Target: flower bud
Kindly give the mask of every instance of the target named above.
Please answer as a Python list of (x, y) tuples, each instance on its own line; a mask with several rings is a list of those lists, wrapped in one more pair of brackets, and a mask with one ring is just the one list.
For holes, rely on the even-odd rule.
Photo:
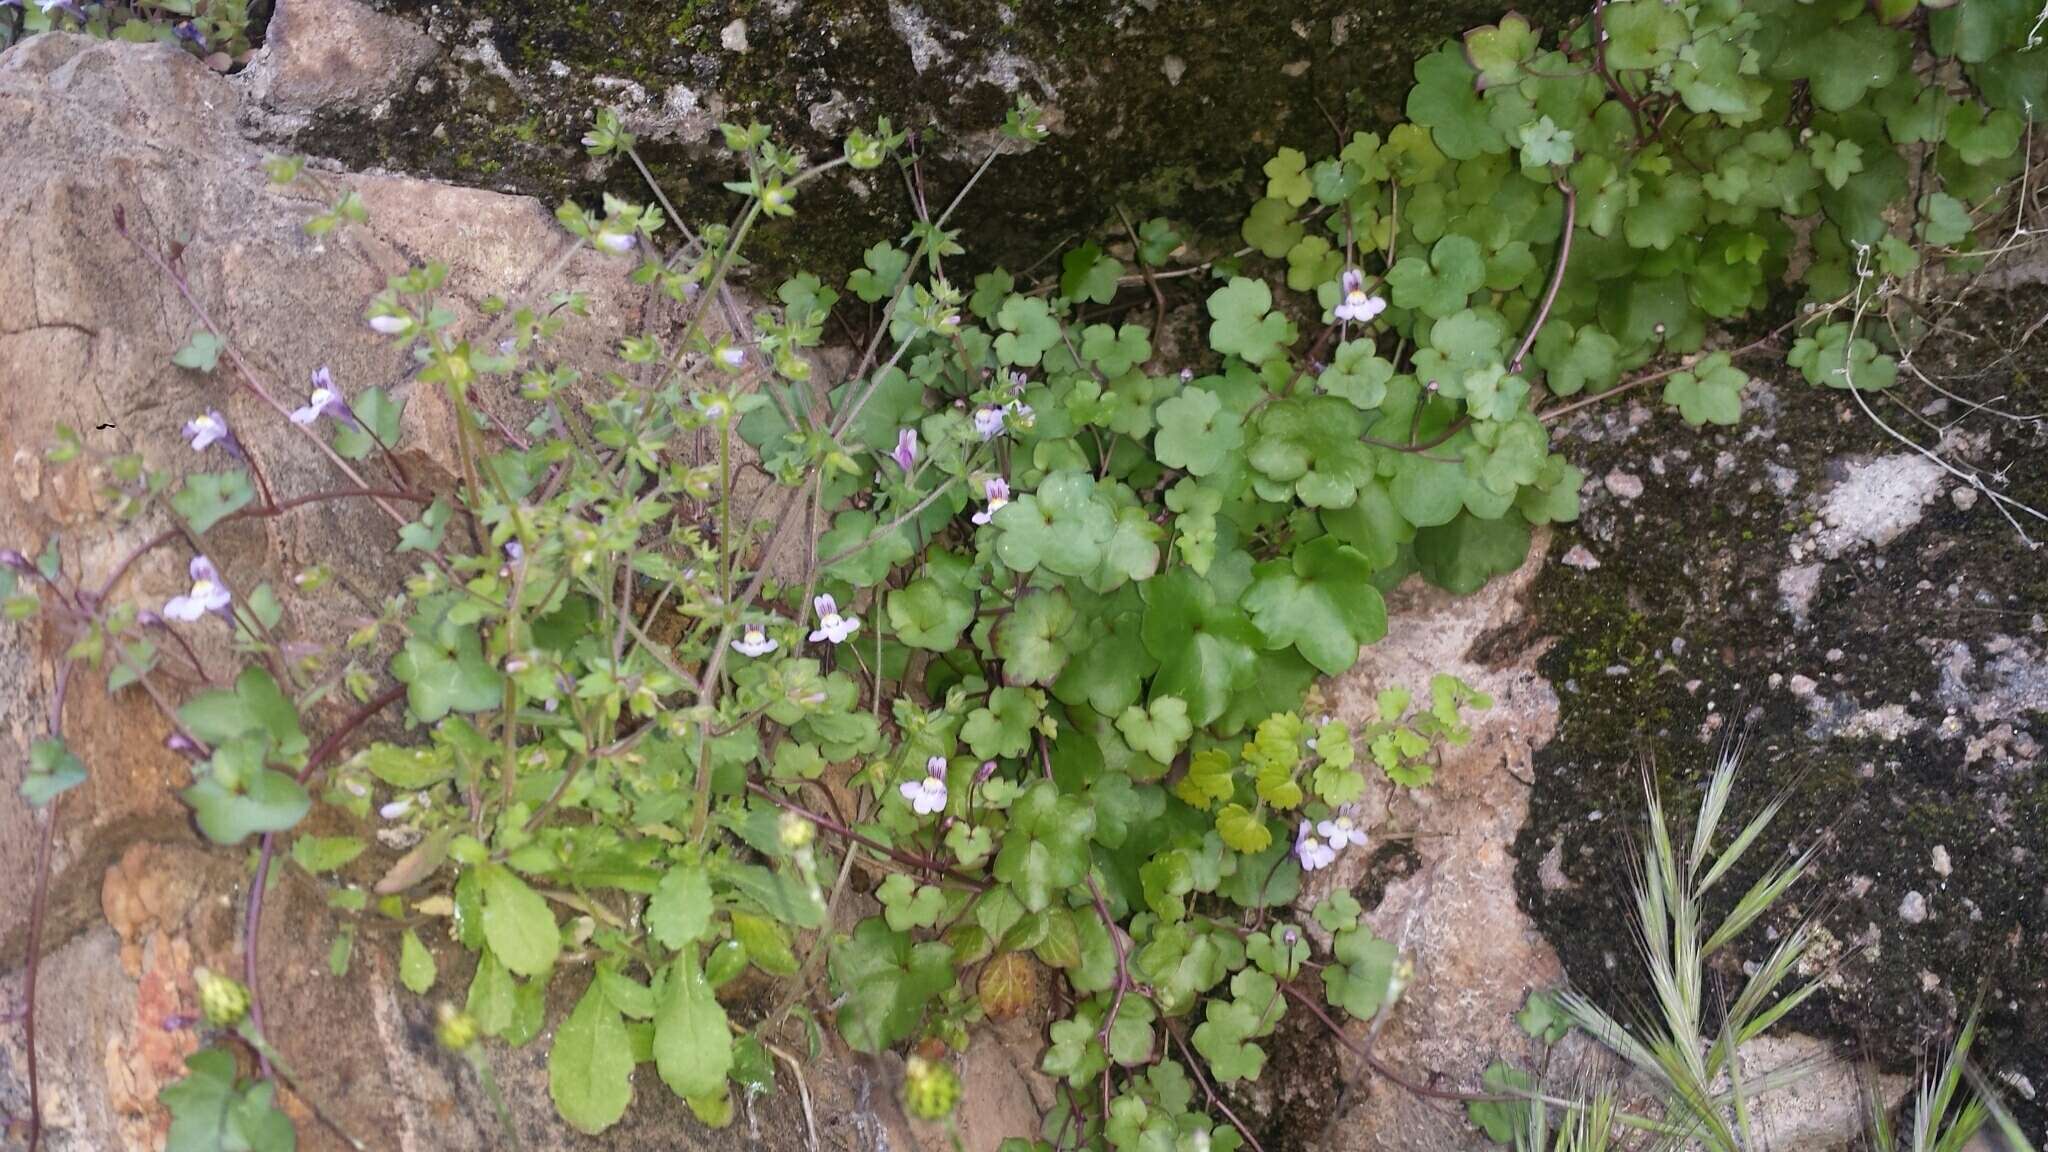
[(943, 1119), (952, 1112), (962, 1096), (962, 1086), (959, 1076), (948, 1064), (912, 1055), (905, 1065), (904, 1102), (907, 1111), (915, 1118), (931, 1121)]
[(458, 1053), (463, 1052), (474, 1046), (479, 1037), (479, 1029), (474, 1018), (451, 1003), (443, 1002), (438, 1007), (435, 1035), (438, 1042), (447, 1050)]
[(792, 812), (785, 812), (779, 817), (778, 832), (780, 842), (783, 848), (792, 852), (801, 850), (811, 845), (815, 838), (815, 826), (807, 819)]
[(210, 1026), (222, 1029), (234, 1028), (247, 1015), (249, 1008), (248, 990), (232, 978), (217, 974), (203, 967), (194, 972), (203, 1017)]
[(28, 574), (34, 571), (33, 565), (23, 552), (13, 549), (0, 549), (0, 566), (14, 571), (21, 574)]

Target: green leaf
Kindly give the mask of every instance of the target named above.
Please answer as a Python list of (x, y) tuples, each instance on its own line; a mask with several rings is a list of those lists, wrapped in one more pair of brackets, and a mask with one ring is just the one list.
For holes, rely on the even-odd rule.
[(1392, 302), (1398, 307), (1417, 310), (1436, 318), (1448, 317), (1464, 308), (1470, 295), (1482, 287), (1487, 277), (1483, 255), (1477, 242), (1464, 235), (1452, 234), (1439, 239), (1430, 250), (1427, 259), (1411, 255), (1402, 257), (1388, 273), (1387, 280), (1392, 292)]
[(1218, 813), (1216, 824), (1218, 833), (1226, 845), (1238, 852), (1251, 854), (1263, 851), (1272, 844), (1272, 835), (1267, 825), (1239, 803), (1226, 804)]
[(1373, 567), (1361, 553), (1328, 535), (1297, 547), (1290, 558), (1261, 563), (1242, 602), (1269, 647), (1291, 645), (1326, 675), (1340, 675), (1356, 661), (1360, 648), (1385, 636), (1387, 624), (1385, 607), (1380, 593), (1372, 583)]
[(1667, 382), (1663, 392), (1664, 401), (1677, 407), (1687, 424), (1697, 427), (1707, 423), (1728, 426), (1739, 424), (1741, 412), (1741, 392), (1747, 381), (1746, 375), (1733, 366), (1727, 352), (1716, 352), (1703, 359), (1688, 370), (1675, 373)]
[(999, 530), (994, 549), (998, 558), (1013, 571), (1028, 572), (1041, 566), (1059, 575), (1077, 577), (1089, 575), (1102, 565), (1111, 539), (1118, 533), (1115, 507), (1097, 491), (1096, 479), (1085, 472), (1063, 470), (1047, 474), (1037, 492), (1020, 495), (996, 513), (992, 524)]
[(1039, 719), (1042, 694), (1022, 688), (1005, 686), (991, 692), (987, 706), (974, 709), (961, 729), (961, 736), (978, 759), (1021, 756), (1029, 747), (1032, 729)]
[(1960, 200), (1943, 192), (1935, 192), (1923, 198), (1921, 205), (1922, 223), (1922, 239), (1930, 244), (1946, 246), (1960, 243), (1972, 233), (1973, 225), (1968, 209)]
[(654, 1018), (653, 1054), (660, 1078), (676, 1094), (687, 1099), (713, 1097), (723, 1092), (734, 1060), (733, 1041), (725, 1011), (715, 998), (700, 968), (695, 948), (688, 948), (667, 969), (664, 992)]
[[(311, 808), (310, 797), (291, 775), (261, 766), (259, 753), (250, 751), (246, 740), (217, 747), (212, 771), (179, 794), (192, 809), (200, 831), (217, 844), (236, 845), (253, 835), (285, 831), (296, 825)], [(223, 756), (249, 760), (235, 771), (232, 786), (222, 780)]]
[(1175, 696), (1187, 701), (1191, 723), (1204, 727), (1222, 715), (1233, 693), (1247, 687), (1256, 667), (1258, 634), (1247, 617), (1234, 606), (1219, 602), (1213, 586), (1185, 568), (1171, 569), (1143, 586), (1147, 606), (1142, 626), (1144, 645), (1161, 666), (1152, 688), (1152, 697)]
[(418, 719), (429, 724), (455, 711), (472, 713), (493, 710), (501, 705), (502, 676), (485, 655), (476, 626), (470, 625), (456, 629), (453, 645), (438, 642), (433, 636), (415, 632), (391, 662), (392, 676), (408, 686), (408, 705)]
[(1283, 201), (1292, 208), (1298, 208), (1305, 204), (1311, 193), (1311, 182), (1305, 172), (1306, 156), (1297, 149), (1282, 147), (1262, 168), (1268, 179), (1266, 196)]
[(20, 786), (21, 795), (31, 808), (43, 808), (61, 794), (85, 782), (86, 767), (69, 749), (61, 738), (44, 738), (33, 741), (30, 747), (29, 769)]
[(357, 427), (342, 426), (336, 433), (334, 443), (337, 453), (350, 460), (363, 460), (376, 451), (379, 443), (389, 449), (398, 446), (404, 404), (392, 401), (381, 388), (372, 387), (359, 394), (351, 403), (350, 407), (358, 423)]
[(1200, 388), (1190, 387), (1161, 404), (1157, 410), (1158, 430), (1154, 440), (1154, 451), (1161, 463), (1201, 477), (1222, 470), (1242, 443), (1244, 435), (1242, 419), (1236, 413), (1226, 413), (1222, 402), (1215, 394)]
[(1083, 797), (1062, 795), (1052, 781), (1039, 781), (1012, 805), (1010, 826), (993, 866), (995, 877), (1011, 887), (1028, 912), (1040, 912), (1050, 905), (1057, 892), (1081, 884), (1091, 861), (1086, 844), (1095, 827), (1095, 813)]
[(415, 995), (425, 995), (433, 986), (437, 978), (437, 966), (434, 958), (413, 929), (407, 928), (402, 937), (399, 970), (401, 983)]
[(891, 628), (902, 642), (910, 647), (939, 652), (949, 651), (957, 645), (961, 634), (973, 620), (974, 608), (966, 592), (954, 582), (925, 577), (887, 594), (886, 608)]
[(179, 490), (170, 497), (171, 505), (190, 525), (194, 533), (203, 534), (222, 520), (249, 504), (255, 498), (254, 490), (246, 473), (237, 471), (225, 473), (201, 473), (188, 476)]
[(481, 867), (482, 927), (492, 952), (502, 961), (506, 969), (521, 976), (542, 976), (550, 971), (560, 953), (560, 931), (546, 901), (505, 865), (489, 864)]
[(1684, 14), (1658, 0), (1611, 0), (1602, 10), (1606, 40), (1606, 64), (1613, 69), (1653, 69), (1674, 61), (1688, 31)]
[(1863, 148), (1853, 141), (1839, 139), (1825, 132), (1818, 132), (1810, 139), (1809, 145), (1813, 153), (1815, 166), (1819, 169), (1830, 186), (1838, 190), (1844, 187), (1851, 176), (1863, 170)]
[(995, 352), (1003, 363), (1021, 367), (1036, 367), (1046, 352), (1060, 341), (1060, 330), (1047, 302), (1039, 298), (1013, 294), (1005, 302), (995, 318), (1001, 331), (994, 343)]
[(841, 1037), (857, 1052), (874, 1055), (909, 1038), (920, 1026), (927, 1005), (955, 983), (950, 946), (938, 941), (914, 943), (909, 935), (891, 930), (881, 918), (871, 917), (859, 923), (851, 936), (831, 951), (830, 968), (834, 990), (843, 999), (835, 1018)]
[(1478, 91), (1479, 76), (1456, 45), (1448, 45), (1418, 60), (1413, 70), (1417, 82), (1407, 95), (1406, 112), (1411, 121), (1426, 127), (1437, 148), (1450, 159), (1467, 160), (1485, 153), (1502, 151), (1506, 145), (1499, 131), (1492, 125)]
[(364, 841), (354, 836), (330, 837), (303, 835), (295, 838), (291, 850), (292, 860), (309, 873), (318, 874), (337, 871), (355, 860), (366, 848)]
[(1488, 579), (1514, 571), (1526, 557), (1530, 538), (1529, 524), (1519, 515), (1511, 512), (1496, 520), (1483, 520), (1465, 513), (1444, 526), (1419, 529), (1415, 539), (1415, 556), (1424, 578), (1460, 596), (1477, 591)]
[(633, 1052), (624, 1019), (597, 982), (593, 980), (555, 1035), (548, 1057), (549, 1092), (559, 1114), (571, 1127), (593, 1136), (612, 1126), (622, 1117), (632, 1098)]
[(1123, 269), (1120, 263), (1104, 254), (1099, 246), (1091, 242), (1068, 252), (1062, 257), (1061, 296), (1074, 301), (1087, 300), (1099, 305), (1108, 305), (1114, 297)]
[(1338, 962), (1325, 967), (1322, 972), (1326, 995), (1330, 1003), (1362, 1021), (1369, 1021), (1380, 1011), (1391, 991), (1398, 952), (1393, 943), (1376, 937), (1363, 925), (1336, 935), (1333, 948)]
[(1256, 436), (1246, 454), (1246, 460), (1270, 485), (1259, 486), (1260, 496), (1277, 501), (1292, 496), (1310, 508), (1342, 508), (1356, 501), (1358, 489), (1373, 477), (1376, 465), (1372, 450), (1360, 440), (1365, 420), (1350, 402), (1331, 396), (1302, 396), (1273, 401), (1256, 418)]
[(1171, 764), (1193, 730), (1185, 701), (1172, 697), (1163, 697), (1142, 707), (1134, 704), (1124, 710), (1116, 722), (1117, 729), (1133, 749), (1146, 754), (1164, 764)]
[(1055, 589), (1048, 592), (1032, 592), (1017, 601), (1014, 610), (996, 624), (993, 641), (997, 654), (1003, 662), (1005, 678), (1017, 683), (1051, 684), (1061, 673), (1070, 656), (1069, 635), (1075, 620), (1075, 613), (1065, 590)]
[(1464, 37), (1465, 52), (1468, 63), (1479, 72), (1478, 84), (1482, 89), (1508, 83), (1518, 78), (1521, 64), (1537, 51), (1539, 44), (1538, 36), (1527, 20), (1511, 11), (1498, 24), (1481, 26), (1468, 31)]
[(1357, 338), (1340, 343), (1330, 364), (1317, 378), (1317, 388), (1328, 394), (1341, 397), (1360, 410), (1377, 409), (1387, 396), (1387, 385), (1396, 372), (1392, 362), (1378, 356), (1375, 342), (1370, 338)]
[(1219, 353), (1238, 355), (1251, 364), (1259, 364), (1276, 355), (1296, 338), (1295, 326), (1283, 315), (1273, 312), (1271, 290), (1264, 281), (1236, 277), (1209, 297), (1206, 306), (1213, 321), (1209, 330), (1210, 346)]
[(166, 1152), (295, 1152), (297, 1136), (289, 1118), (275, 1106), (275, 1085), (267, 1081), (249, 1082), (237, 1080), (235, 1056), (223, 1049), (203, 1049), (186, 1058), (187, 1076), (161, 1089), (158, 1098), (172, 1116), (165, 1142)]
[(1278, 259), (1285, 256), (1301, 239), (1304, 233), (1303, 226), (1297, 221), (1295, 211), (1283, 200), (1267, 198), (1256, 202), (1241, 227), (1241, 233), (1246, 242), (1269, 258)]
[(172, 361), (175, 365), (205, 373), (211, 373), (216, 370), (220, 355), (224, 348), (224, 343), (210, 332), (202, 330), (193, 332), (185, 345), (172, 355)]
[(672, 865), (663, 875), (649, 901), (645, 916), (649, 932), (663, 945), (672, 950), (681, 951), (704, 936), (709, 929), (713, 907), (712, 891), (702, 866), (690, 863)]
[(888, 297), (902, 278), (909, 262), (909, 254), (885, 241), (881, 241), (862, 254), (865, 267), (852, 271), (847, 280), (847, 288), (865, 303), (877, 303)]
[(419, 520), (400, 526), (400, 541), (394, 551), (401, 553), (413, 551), (434, 552), (440, 548), (445, 537), (446, 527), (452, 515), (452, 508), (445, 499), (437, 499), (422, 512)]

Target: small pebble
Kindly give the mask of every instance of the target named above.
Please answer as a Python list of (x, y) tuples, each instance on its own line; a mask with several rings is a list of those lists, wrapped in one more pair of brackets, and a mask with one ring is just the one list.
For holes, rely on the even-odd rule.
[(1951, 499), (1956, 508), (1961, 511), (1968, 511), (1974, 506), (1978, 499), (1979, 493), (1974, 487), (1960, 486), (1951, 491)]
[(1952, 863), (1947, 849), (1942, 845), (1935, 845), (1931, 853), (1933, 870), (1936, 874), (1945, 878), (1952, 874)]
[(1575, 544), (1562, 556), (1562, 564), (1583, 571), (1592, 571), (1602, 566), (1600, 560), (1581, 544)]
[(734, 19), (720, 31), (720, 42), (725, 49), (738, 53), (744, 53), (748, 50), (747, 27), (745, 19)]
[(1641, 496), (1644, 491), (1643, 481), (1633, 474), (1618, 470), (1609, 473), (1604, 480), (1605, 486), (1619, 498), (1625, 501), (1631, 501)]
[(1919, 924), (1928, 919), (1929, 914), (1925, 897), (1918, 890), (1908, 892), (1899, 905), (1899, 917), (1908, 924)]

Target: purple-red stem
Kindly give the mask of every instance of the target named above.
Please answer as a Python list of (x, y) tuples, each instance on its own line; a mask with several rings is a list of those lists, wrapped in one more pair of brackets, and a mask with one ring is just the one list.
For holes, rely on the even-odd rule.
[(1565, 200), (1565, 218), (1558, 256), (1546, 292), (1530, 325), (1508, 366), (1509, 374), (1517, 373), (1541, 331), (1551, 311), (1566, 271), (1571, 250), (1576, 217), (1576, 196), (1574, 188), (1567, 179), (1559, 179), (1556, 184), (1563, 192)]
[(984, 891), (988, 885), (972, 877), (955, 871), (938, 860), (892, 848), (860, 833), (832, 818), (806, 808), (750, 779), (745, 785), (749, 792), (838, 836), (867, 848), (901, 864), (921, 871), (936, 872), (951, 881), (976, 892)]
[[(265, 833), (262, 839), (259, 857), (246, 908), (245, 933), (244, 982), (248, 987), (249, 1015), (258, 1035), (269, 1038), (264, 1026), (259, 985), (259, 953), (260, 927), (269, 868), (275, 852), (275, 833)], [(344, 741), (373, 716), (399, 699), (407, 691), (404, 685), (394, 685), (361, 707), (314, 749), (296, 778), (302, 786), (337, 753)], [(258, 1058), (264, 1077), (272, 1076), (268, 1056), (259, 1048)]]
[[(30, 1103), (28, 1152), (35, 1152), (39, 1149), (42, 1132), (36, 1026), (37, 981), (46, 909), (50, 861), (53, 850), (55, 829), (62, 793), (51, 799), (37, 853), (25, 965), (23, 1018)], [(62, 718), (71, 665), (67, 659), (59, 667), (50, 707), (49, 728), (53, 739), (62, 740)]]

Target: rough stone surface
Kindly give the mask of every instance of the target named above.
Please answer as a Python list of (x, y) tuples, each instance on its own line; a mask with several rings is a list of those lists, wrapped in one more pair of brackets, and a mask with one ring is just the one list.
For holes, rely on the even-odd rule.
[[(837, 154), (845, 131), (883, 116), (920, 133), (926, 187), (948, 197), (981, 159), (1017, 95), (1045, 105), (1054, 138), (1031, 156), (1003, 160), (960, 218), (976, 258), (1024, 268), (1079, 232), (1114, 225), (1119, 202), (1139, 217), (1163, 211), (1213, 232), (1235, 234), (1247, 187), (1277, 145), (1328, 150), (1333, 138), (1322, 108), (1354, 129), (1382, 128), (1399, 112), (1417, 52), (1501, 14), (1493, 0), (1329, 5), (1321, 0), (1260, 0), (1247, 4), (1026, 0), (994, 5), (956, 0), (642, 0), (603, 4), (483, 0), (379, 0), (432, 35), (443, 52), (402, 97), (279, 126), (280, 139), (359, 168), (373, 165), (555, 198), (604, 187), (644, 201), (647, 192), (628, 165), (591, 162), (578, 144), (595, 110), (611, 106), (640, 137), (650, 162), (690, 218), (725, 219), (734, 211), (718, 122), (759, 120), (819, 158)], [(894, 169), (817, 183), (803, 192), (798, 225), (779, 221), (759, 231), (756, 257), (777, 265), (801, 262), (828, 275), (880, 238), (900, 236), (913, 215)], [(1547, 35), (1583, 7), (1567, 0), (1545, 0), (1523, 10)], [(338, 0), (289, 0), (289, 6), (324, 6)]]
[(412, 23), (386, 15), (356, 0), (283, 0), (268, 23), (263, 46), (236, 79), (257, 106), (287, 118), (272, 126), (281, 131), (303, 126), (304, 118), (322, 110), (371, 111), (409, 87), (417, 73), (439, 53), (439, 45)]
[[(1615, 862), (1640, 814), (1642, 765), (1652, 763), (1670, 809), (1690, 814), (1716, 741), (1746, 725), (1752, 741), (1729, 820), (1744, 820), (1775, 795), (1787, 797), (1783, 814), (1725, 887), (1731, 900), (1779, 853), (1815, 845), (1814, 878), (1791, 895), (1763, 931), (1733, 947), (1730, 966), (1757, 960), (1793, 919), (1817, 915), (1826, 935), (1827, 988), (1790, 1021), (1902, 1073), (1943, 1042), (1981, 994), (1987, 1015), (1978, 1053), (1992, 1074), (2048, 1083), (2041, 1021), (2048, 1016), (2048, 802), (2040, 758), (2048, 676), (2048, 587), (2042, 561), (1987, 496), (1966, 507), (1941, 496), (1958, 482), (1875, 426), (1850, 399), (1776, 370), (1752, 390), (1743, 427), (1722, 432), (1693, 430), (1645, 404), (1591, 410), (1568, 426), (1558, 445), (1592, 476), (1654, 460), (1730, 458), (1727, 474), (1696, 483), (1684, 467), (1648, 468), (1642, 494), (1625, 504), (1594, 489), (1579, 523), (1560, 530), (1560, 544), (1581, 542), (1607, 561), (1598, 571), (1549, 570), (1536, 584), (1537, 626), (1558, 639), (1540, 664), (1562, 701), (1558, 735), (1537, 754), (1530, 819), (1516, 846), (1518, 891), (1578, 986), (1623, 1013), (1648, 996), (1616, 925), (1629, 905), (1624, 871)], [(1912, 359), (1945, 389), (2023, 415), (2048, 408), (2039, 343), (2019, 339), (2048, 309), (2048, 289), (1975, 294)], [(2043, 425), (1965, 407), (1902, 373), (1897, 399), (1950, 431), (1940, 446), (1952, 462), (1999, 478), (1991, 490), (2048, 509)], [(1887, 402), (1878, 412), (1931, 446), (1934, 433)], [(2041, 1104), (2009, 1092), (2033, 1132), (2048, 1122)], [(2028, 536), (2040, 540), (2042, 523), (2016, 512)]]

